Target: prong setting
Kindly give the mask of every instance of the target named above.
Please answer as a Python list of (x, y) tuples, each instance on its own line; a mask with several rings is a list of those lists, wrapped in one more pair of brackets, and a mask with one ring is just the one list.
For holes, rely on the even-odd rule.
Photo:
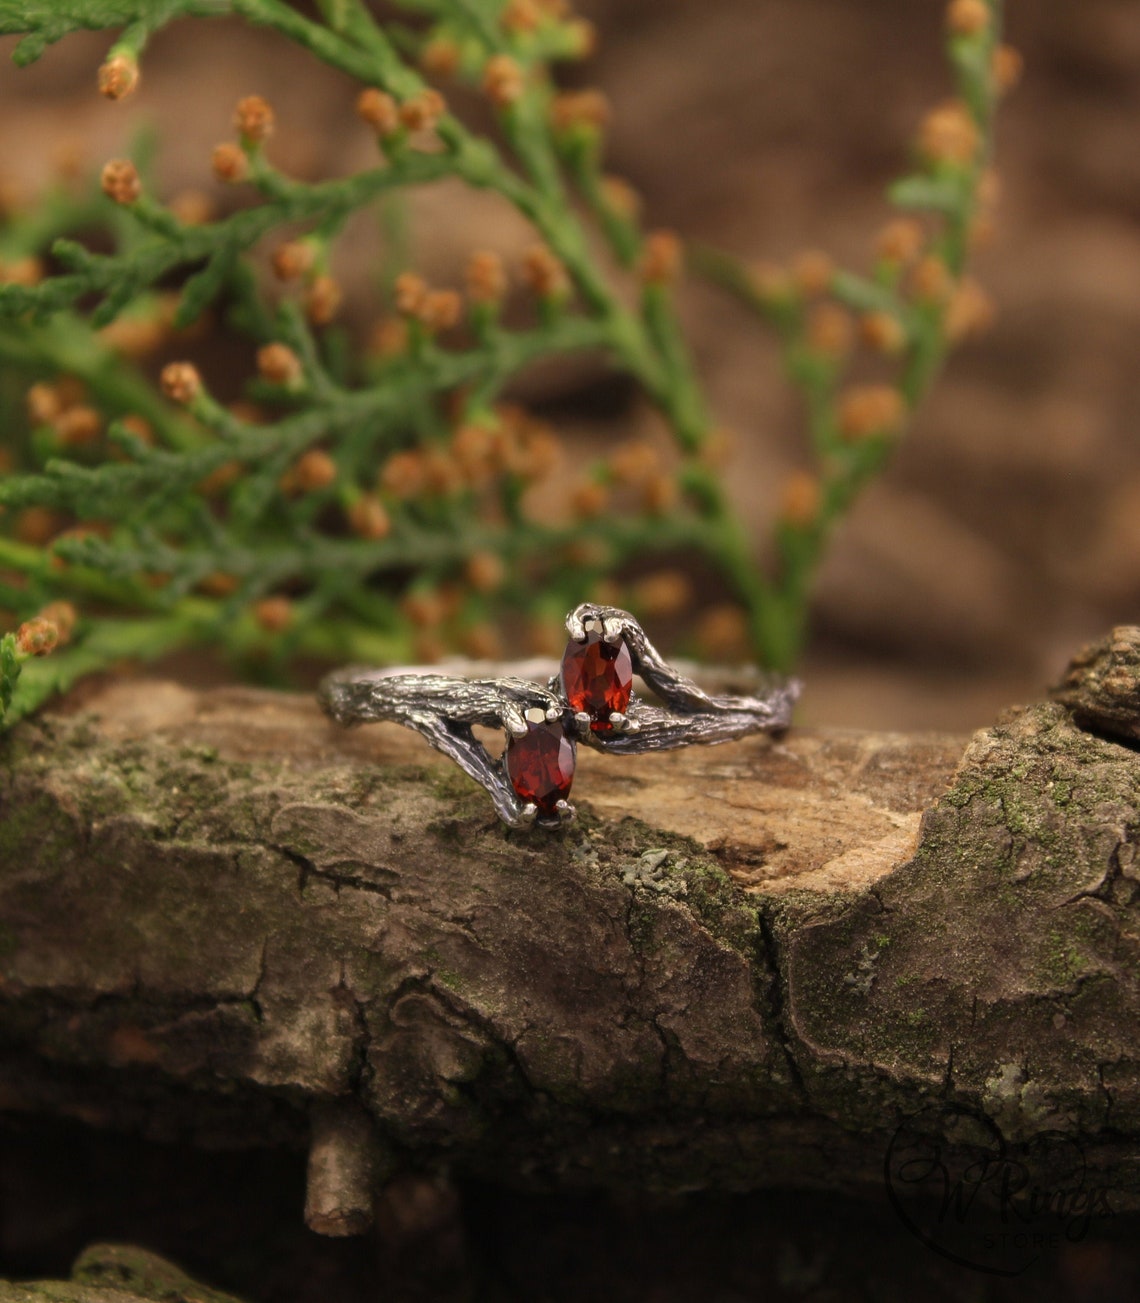
[(527, 721), (523, 711), (516, 706), (510, 705), (505, 708), (503, 712), (502, 723), (507, 732), (513, 737), (519, 738), (527, 736), (528, 731)]
[(517, 829), (525, 829), (533, 827), (536, 823), (538, 814), (537, 807), (533, 802), (527, 802), (520, 807), (513, 821), (506, 821), (510, 827)]

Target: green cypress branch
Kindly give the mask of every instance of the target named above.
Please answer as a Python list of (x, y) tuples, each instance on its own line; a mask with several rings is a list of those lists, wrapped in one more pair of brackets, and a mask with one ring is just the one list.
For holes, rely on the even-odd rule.
[[(229, 15), (288, 39), (359, 82), (382, 159), (356, 175), (307, 184), (282, 174), (263, 147), (274, 115), (256, 96), (239, 106), (239, 143), (224, 146), (217, 173), (248, 183), (252, 204), (213, 221), (182, 215), (151, 191), (143, 158), (107, 165), (101, 197), (53, 186), (35, 207), (0, 221), (0, 359), (29, 394), (0, 482), (0, 631), (0, 715), (11, 720), (92, 669), (189, 645), (213, 645), (240, 662), (282, 665), (300, 655), (399, 659), (449, 643), (487, 648), (490, 624), (512, 609), (530, 619), (579, 601), (588, 587), (651, 555), (696, 558), (719, 576), (744, 613), (756, 656), (787, 669), (803, 645), (813, 577), (835, 525), (883, 465), (954, 341), (968, 250), (991, 153), (1001, 6), (991, 0), (981, 28), (952, 31), (948, 49), (959, 101), (924, 124), (917, 166), (891, 190), (898, 207), (921, 212), (927, 224), (911, 251), (883, 256), (869, 275), (834, 270), (817, 259), (763, 276), (716, 251), (693, 249), (688, 261), (756, 309), (782, 339), (790, 381), (802, 392), (813, 470), (799, 481), (772, 529), (778, 566), (767, 574), (713, 464), (717, 435), (675, 308), (676, 237), (642, 230), (630, 196), (602, 173), (606, 106), (597, 92), (559, 94), (549, 64), (583, 54), (586, 32), (573, 15), (490, 0), (401, 0), (416, 26), (378, 21), (363, 0), (318, 0), (315, 18), (279, 0), (0, 0), (0, 33), (19, 35), (20, 65), (76, 30), (115, 30), (98, 83), (114, 99), (133, 93), (150, 36), (172, 21)], [(411, 276), (388, 276), (382, 295), (397, 311), (381, 332), (379, 357), (351, 357), (336, 327), (335, 247), (352, 214), (450, 178), (489, 192), (528, 221), (540, 243), (527, 266), (537, 323), (522, 327), (504, 312), (503, 270), (487, 250), (471, 266), (468, 304)], [(573, 507), (560, 513), (533, 496), (535, 484), (556, 474), (557, 442), (548, 428), (503, 401), (510, 382), (546, 358), (586, 351), (637, 382), (661, 415), (670, 448), (621, 448), (555, 495)], [(191, 324), (245, 334), (261, 351), (247, 394), (262, 410), (230, 409), (188, 363), (169, 364), (155, 388), (146, 361)], [(458, 78), (493, 100), (498, 138), (476, 135), (450, 111), (420, 69), (444, 50)], [(896, 379), (869, 392), (844, 386), (847, 313), (897, 363)], [(295, 233), (273, 255), (284, 288), (272, 292), (257, 271), (253, 252), (282, 230)], [(636, 610), (646, 588), (616, 594)], [(597, 256), (600, 233), (619, 267)]]

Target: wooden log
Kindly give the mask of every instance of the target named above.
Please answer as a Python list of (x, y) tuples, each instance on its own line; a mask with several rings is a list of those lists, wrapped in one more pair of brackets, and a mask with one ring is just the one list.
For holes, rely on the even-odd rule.
[(309, 698), (238, 688), (197, 692), (162, 681), (109, 683), (76, 712), (46, 714), (12, 732), (0, 757), (0, 1107), (77, 1115), (93, 1123), (218, 1144), (311, 1143), (310, 1222), (340, 1234), (367, 1225), (367, 1172), (446, 1171), (529, 1185), (741, 1190), (780, 1184), (858, 1191), (880, 1182), (893, 1137), (916, 1116), (937, 1133), (967, 1115), (998, 1144), (1027, 1144), (1047, 1131), (1080, 1143), (1089, 1179), (1111, 1186), (1119, 1209), (1140, 1191), (1140, 757), (1123, 741), (1083, 731), (1056, 702), (1015, 710), (971, 739), (815, 730), (625, 759), (584, 753), (574, 787), (582, 818), (565, 834), (504, 830), (479, 787), (395, 725), (344, 731), (324, 719)]

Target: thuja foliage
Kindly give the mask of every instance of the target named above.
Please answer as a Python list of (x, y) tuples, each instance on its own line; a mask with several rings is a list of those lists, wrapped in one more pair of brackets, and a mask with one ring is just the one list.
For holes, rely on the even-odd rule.
[[(583, 597), (608, 594), (650, 617), (688, 600), (677, 557), (718, 576), (756, 659), (787, 670), (800, 652), (813, 576), (833, 527), (888, 458), (951, 344), (985, 320), (986, 299), (965, 275), (967, 253), (986, 220), (994, 107), (1016, 72), (1016, 56), (1000, 42), (1000, 0), (953, 0), (945, 21), (955, 93), (921, 123), (912, 170), (890, 192), (899, 215), (883, 229), (869, 274), (840, 271), (823, 254), (807, 253), (786, 267), (754, 267), (643, 226), (635, 193), (603, 167), (609, 106), (599, 91), (560, 91), (556, 65), (588, 55), (594, 33), (562, 0), (397, 0), (400, 21), (378, 20), (362, 0), (318, 0), (314, 17), (278, 0), (0, 0), (0, 33), (21, 35), (13, 57), (22, 66), (77, 29), (115, 30), (96, 85), (111, 100), (135, 94), (148, 41), (170, 22), (224, 15), (272, 30), (358, 82), (355, 129), (375, 136), (376, 164), (348, 177), (302, 181), (273, 163), (274, 107), (253, 93), (237, 106), (234, 138), (215, 148), (211, 167), (228, 203), (154, 193), (143, 158), (113, 160), (87, 189), (65, 179), (29, 203), (9, 203), (0, 223), (0, 392), (6, 433), (0, 477), (0, 710), (10, 721), (88, 671), (190, 645), (220, 646), (243, 662), (286, 666), (298, 657), (395, 662), (448, 649), (495, 653), (494, 631), (511, 612), (541, 631)], [(807, 417), (805, 467), (787, 484), (768, 549), (732, 511), (721, 476), (723, 436), (708, 409), (674, 310), (675, 287), (685, 264), (734, 292), (776, 330)], [(363, 348), (337, 322), (336, 245), (351, 215), (448, 177), (489, 193), (530, 222), (535, 240), (515, 268), (492, 250), (472, 250), (464, 292), (429, 285), (409, 266), (388, 269), (385, 317)], [(661, 440), (628, 442), (574, 478), (550, 429), (502, 396), (535, 361), (588, 350), (634, 380), (660, 414)], [(246, 401), (224, 403), (212, 394), (209, 368), (191, 361), (201, 329), (245, 334), (257, 349)], [(498, 130), (473, 133), (447, 105), (456, 83), (489, 100)], [(623, 586), (629, 561), (656, 557), (668, 569)], [(726, 628), (724, 613), (712, 612), (706, 631)]]

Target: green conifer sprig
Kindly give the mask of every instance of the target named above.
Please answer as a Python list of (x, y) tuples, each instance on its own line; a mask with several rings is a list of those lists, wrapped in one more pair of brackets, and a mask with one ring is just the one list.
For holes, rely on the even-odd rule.
[[(60, 185), (0, 220), (0, 409), (14, 435), (0, 486), (0, 608), (13, 627), (0, 641), (0, 715), (11, 721), (92, 669), (199, 643), (268, 669), (300, 656), (397, 661), (458, 645), (485, 653), (505, 611), (549, 622), (636, 558), (686, 554), (723, 577), (758, 660), (787, 670), (803, 644), (812, 579), (832, 530), (866, 482), (879, 472), (970, 311), (965, 259), (983, 202), (1002, 56), (999, 0), (951, 0), (948, 41), (957, 97), (924, 122), (914, 171), (891, 191), (896, 205), (923, 213), (923, 226), (899, 231), (869, 277), (837, 270), (817, 258), (772, 273), (710, 250), (690, 250), (690, 262), (755, 307), (783, 339), (789, 377), (804, 395), (812, 466), (790, 484), (773, 533), (775, 565), (767, 572), (715, 466), (718, 438), (673, 304), (682, 246), (669, 232), (644, 232), (628, 189), (603, 173), (606, 102), (597, 92), (560, 92), (549, 65), (588, 53), (590, 30), (555, 0), (402, 0), (408, 23), (379, 22), (360, 0), (319, 0), (315, 19), (279, 0), (0, 0), (0, 33), (22, 35), (14, 60), (26, 65), (73, 31), (115, 29), (98, 86), (116, 100), (134, 92), (149, 38), (172, 21), (226, 16), (275, 30), (361, 84), (360, 116), (376, 130), (379, 164), (347, 177), (307, 183), (282, 173), (266, 148), (273, 112), (255, 96), (238, 106), (238, 139), (215, 154), (215, 172), (253, 202), (209, 221), (159, 202), (140, 163), (110, 163), (95, 196)], [(400, 312), (378, 357), (353, 357), (336, 327), (335, 245), (352, 214), (450, 177), (491, 193), (528, 219), (539, 242), (523, 269), (534, 302), (530, 325), (504, 313), (495, 259), (473, 270), (468, 304), (405, 275), (389, 288)], [(527, 497), (553, 460), (551, 432), (502, 402), (509, 383), (543, 358), (586, 351), (633, 378), (660, 413), (669, 446), (622, 448), (587, 470), (561, 516)], [(148, 359), (201, 321), (260, 345), (255, 414), (222, 403), (192, 365), (169, 365), (155, 387)], [(423, 70), (446, 73), (485, 94), (497, 113), (498, 136), (476, 136), (450, 110)], [(851, 389), (844, 379), (855, 324), (893, 367), (881, 385)], [(679, 604), (683, 577), (610, 592), (644, 615)], [(303, 289), (273, 293), (255, 268), (266, 241), (293, 231), (284, 277)], [(29, 422), (11, 414), (27, 389)]]

